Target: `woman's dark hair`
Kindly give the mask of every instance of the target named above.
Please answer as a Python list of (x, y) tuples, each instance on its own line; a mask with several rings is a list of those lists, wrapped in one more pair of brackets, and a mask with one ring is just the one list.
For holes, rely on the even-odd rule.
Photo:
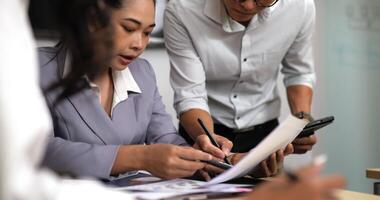
[[(100, 49), (112, 49), (112, 30), (110, 26), (110, 13), (112, 8), (118, 8), (122, 6), (122, 0), (51, 0), (53, 9), (56, 14), (56, 20), (61, 41), (58, 46), (60, 51), (65, 51), (69, 52), (71, 57), (70, 62), (70, 68), (69, 73), (58, 82), (49, 87), (48, 91), (62, 87), (62, 91), (59, 95), (57, 101), (76, 93), (88, 86), (86, 82), (81, 79), (86, 75), (90, 78), (95, 77), (110, 59), (112, 53), (107, 51), (100, 57), (94, 52)], [(95, 28), (96, 34), (93, 33)]]
[[(50, 87), (48, 91), (62, 87), (62, 91), (58, 97), (57, 101), (76, 93), (88, 86), (87, 82), (82, 80), (85, 75), (91, 79), (98, 75), (101, 70), (110, 63), (113, 45), (112, 40), (113, 33), (110, 24), (110, 17), (112, 9), (117, 9), (123, 7), (123, 0), (50, 0), (55, 11), (59, 34), (61, 35), (60, 50), (68, 50), (71, 57), (70, 69), (69, 73), (58, 82)], [(101, 51), (101, 53), (95, 53), (95, 51)]]

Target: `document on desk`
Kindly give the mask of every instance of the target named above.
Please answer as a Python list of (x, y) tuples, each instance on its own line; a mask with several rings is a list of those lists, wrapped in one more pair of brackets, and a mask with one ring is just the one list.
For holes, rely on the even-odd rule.
[(202, 194), (223, 193), (234, 193), (247, 192), (252, 190), (248, 189), (249, 185), (237, 184), (217, 184), (207, 187), (201, 187), (207, 182), (201, 181), (192, 180), (184, 179), (173, 179), (175, 180), (170, 180), (147, 184), (138, 185), (125, 187), (121, 188), (117, 188), (117, 190), (128, 191), (132, 192), (131, 194), (140, 199), (152, 200), (159, 199), (164, 199), (186, 195)]
[(273, 153), (282, 148), (293, 141), (306, 125), (307, 121), (299, 119), (290, 115), (256, 147), (249, 152), (244, 158), (233, 167), (221, 174), (217, 176), (208, 182), (180, 179), (176, 179), (172, 180), (133, 186), (118, 188), (118, 190), (132, 191), (136, 198), (150, 200), (164, 199), (191, 194), (214, 193), (218, 193), (223, 192), (227, 193), (240, 192), (244, 192), (246, 185), (230, 184), (223, 184), (223, 182), (246, 175), (254, 169), (260, 162), (264, 160)]
[(285, 148), (287, 144), (291, 143), (298, 135), (301, 132), (308, 122), (305, 120), (299, 119), (291, 115), (290, 115), (273, 131), (261, 142), (253, 149), (240, 161), (232, 168), (217, 176), (201, 187), (205, 187), (224, 182), (228, 181), (232, 179), (241, 177), (246, 175), (254, 169), (260, 162), (264, 160), (273, 153), (277, 151), (282, 148)]

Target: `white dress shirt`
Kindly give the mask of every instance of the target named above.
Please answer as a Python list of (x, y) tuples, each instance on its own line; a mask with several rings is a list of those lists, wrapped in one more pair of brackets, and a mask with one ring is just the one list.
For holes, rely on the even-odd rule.
[(0, 200), (14, 200), (18, 199), (29, 200), (49, 200), (62, 199), (66, 200), (85, 199), (133, 199), (130, 194), (113, 191), (105, 188), (93, 181), (62, 180), (49, 171), (38, 168), (45, 149), (48, 135), (52, 130), (51, 119), (39, 86), (36, 47), (27, 17), (28, 0), (0, 0), (0, 97)]
[[(112, 71), (112, 78), (114, 87), (113, 102), (112, 100), (111, 111), (111, 117), (113, 109), (120, 103), (128, 99), (128, 92), (141, 93), (141, 90), (134, 78), (128, 67), (123, 70), (120, 71), (111, 69)], [(67, 53), (66, 55), (64, 68), (62, 71), (62, 76), (66, 76), (69, 72), (71, 67), (70, 65), (71, 61), (71, 56)], [(99, 102), (101, 102), (100, 89), (94, 82), (92, 82), (86, 77), (92, 90), (97, 94), (99, 98)]]
[(260, 13), (254, 16), (247, 28), (230, 18), (227, 14), (222, 0), (176, 0), (169, 3), (165, 13), (165, 41), (171, 64), (171, 83), (175, 93), (174, 105), (178, 115), (190, 109), (200, 109), (210, 112), (215, 123), (222, 124), (235, 129), (245, 129), (278, 117), (280, 113), (280, 98), (276, 84), (281, 65), (281, 71), (284, 75), (284, 83), (286, 87), (294, 85), (305, 85), (312, 88), (315, 83), (315, 76), (312, 52), (312, 34), (314, 29), (315, 13), (315, 6), (313, 0), (280, 0), (275, 6), (265, 9)]
[[(124, 101), (128, 99), (128, 92), (141, 93), (141, 89), (140, 88), (136, 82), (132, 74), (129, 69), (130, 68), (127, 68), (121, 71), (113, 70), (112, 71), (112, 77), (114, 88), (113, 99), (111, 109), (111, 115), (112, 117), (113, 110), (119, 103)], [(90, 82), (90, 86), (95, 92), (98, 96), (99, 98), (99, 102), (101, 102), (100, 89), (94, 82)]]

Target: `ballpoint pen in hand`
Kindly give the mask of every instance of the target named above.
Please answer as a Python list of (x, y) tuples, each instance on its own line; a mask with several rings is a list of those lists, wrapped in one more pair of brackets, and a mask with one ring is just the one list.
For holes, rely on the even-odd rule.
[[(221, 148), (219, 144), (218, 144), (216, 140), (208, 130), (201, 119), (199, 117), (197, 120), (200, 125), (204, 131), (211, 141), (213, 145), (219, 148), (220, 150)], [(224, 160), (227, 164), (232, 165), (227, 158), (227, 155), (226, 157), (225, 155)]]

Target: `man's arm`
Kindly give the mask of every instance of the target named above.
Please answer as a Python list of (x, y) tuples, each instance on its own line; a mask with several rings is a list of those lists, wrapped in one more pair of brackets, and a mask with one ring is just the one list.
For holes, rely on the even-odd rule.
[(291, 113), (296, 114), (294, 113), (302, 112), (311, 113), (311, 107), (312, 101), (313, 91), (310, 87), (302, 85), (296, 85), (292, 86), (287, 87), (287, 94), (288, 102), (290, 107)]
[[(282, 71), (284, 75), (284, 82), (287, 89), (287, 95), (290, 109), (293, 114), (301, 112), (310, 113), (311, 111), (311, 107), (313, 91), (312, 89), (315, 84), (315, 76), (314, 63), (312, 49), (312, 38), (314, 30), (315, 18), (315, 6), (313, 1), (305, 1), (304, 22), (295, 40), (289, 49), (282, 63), (283, 67)], [(292, 144), (294, 145), (294, 153), (305, 153), (313, 148), (311, 147), (317, 142), (316, 138), (313, 134), (312, 136), (304, 138), (295, 139)]]
[[(206, 77), (203, 64), (193, 44), (190, 34), (185, 26), (178, 15), (183, 10), (178, 10), (177, 2), (174, 1), (168, 4), (165, 13), (164, 21), (165, 43), (170, 60), (171, 67), (170, 78), (172, 87), (174, 91), (174, 105), (182, 125), (190, 136), (194, 140), (197, 147), (220, 158), (224, 158), (224, 152), (213, 146), (213, 145), (203, 131), (197, 121), (200, 117), (204, 122), (209, 130), (213, 133), (213, 122), (209, 112), (208, 103), (207, 105)], [(215, 136), (218, 142), (225, 151), (225, 153), (229, 152), (232, 147), (232, 143), (225, 138), (220, 136)]]
[(205, 134), (203, 130), (199, 124), (198, 125), (197, 119), (200, 118), (208, 129), (209, 131), (214, 132), (213, 121), (209, 113), (203, 110), (199, 109), (192, 109), (190, 110), (185, 112), (180, 116), (180, 120), (181, 124), (192, 139), (195, 140), (200, 135)]
[[(287, 88), (287, 95), (290, 108), (290, 109), (293, 114), (301, 112), (310, 113), (311, 111), (312, 96), (313, 92), (311, 88), (307, 86), (299, 85), (294, 85), (296, 86), (291, 86)], [(292, 143), (294, 147), (294, 153), (299, 154), (303, 154), (312, 149), (313, 145), (315, 145), (317, 141), (317, 139), (315, 135), (310, 135), (312, 136), (301, 138), (295, 139)]]

